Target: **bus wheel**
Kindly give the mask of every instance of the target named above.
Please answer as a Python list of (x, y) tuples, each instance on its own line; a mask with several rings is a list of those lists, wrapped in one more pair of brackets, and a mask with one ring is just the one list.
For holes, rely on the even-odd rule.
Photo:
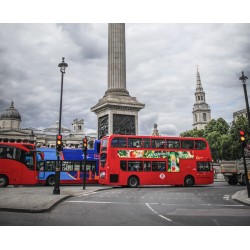
[(4, 175), (0, 175), (0, 187), (7, 187), (9, 183), (8, 177)]
[(135, 188), (139, 185), (139, 181), (138, 177), (134, 176), (130, 176), (128, 180), (128, 186), (131, 188)]
[(186, 176), (184, 180), (184, 185), (188, 187), (191, 187), (195, 184), (194, 179), (192, 176)]
[(46, 185), (50, 186), (54, 186), (55, 184), (55, 175), (51, 175), (47, 178), (46, 183)]

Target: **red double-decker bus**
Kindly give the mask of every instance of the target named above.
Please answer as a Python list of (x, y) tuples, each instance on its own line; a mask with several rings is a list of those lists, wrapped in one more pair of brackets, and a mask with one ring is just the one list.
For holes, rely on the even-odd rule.
[(44, 154), (35, 150), (35, 145), (26, 143), (7, 143), (1, 142), (0, 145), (0, 187), (5, 187), (9, 185), (20, 185), (37, 184), (38, 182), (37, 159), (38, 153), (42, 159)]
[(146, 136), (122, 135), (111, 135), (102, 138), (101, 142), (99, 174), (99, 183), (104, 185), (123, 186), (136, 187), (139, 185), (182, 185), (187, 186), (212, 184), (214, 179), (214, 174), (212, 164), (212, 156), (208, 142), (203, 138), (166, 137)]

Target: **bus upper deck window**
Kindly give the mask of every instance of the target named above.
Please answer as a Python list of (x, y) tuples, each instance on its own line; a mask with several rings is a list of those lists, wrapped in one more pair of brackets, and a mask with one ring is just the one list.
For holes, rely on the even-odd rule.
[(127, 147), (127, 143), (126, 138), (116, 137), (117, 138), (113, 138), (111, 144), (111, 146), (117, 148), (115, 147), (120, 147), (124, 148)]
[(163, 139), (152, 139), (152, 148), (165, 148), (165, 140)]
[(180, 148), (180, 141), (178, 140), (166, 140), (166, 146), (167, 148), (178, 149)]
[(129, 138), (128, 141), (128, 147), (131, 148), (141, 148), (142, 146), (142, 139), (140, 138)]
[(195, 149), (198, 150), (202, 150), (206, 149), (206, 142), (202, 140), (196, 140), (195, 143)]
[(144, 138), (143, 141), (143, 147), (146, 148), (150, 148), (151, 147), (150, 143), (150, 139), (148, 138)]
[(192, 140), (182, 140), (181, 143), (181, 148), (184, 149), (194, 149), (194, 141)]

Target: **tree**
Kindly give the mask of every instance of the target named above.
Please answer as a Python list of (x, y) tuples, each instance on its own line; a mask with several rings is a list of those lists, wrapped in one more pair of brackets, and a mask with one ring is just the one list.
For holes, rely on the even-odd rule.
[(249, 142), (250, 137), (250, 133), (248, 121), (246, 117), (240, 116), (237, 120), (232, 122), (231, 125), (230, 130), (229, 132), (232, 138), (232, 144), (231, 146), (232, 150), (231, 155), (231, 159), (237, 159), (241, 158), (241, 152), (239, 140), (239, 130), (241, 129), (245, 131), (246, 135), (246, 142)]
[(180, 134), (180, 136), (185, 137), (204, 137), (204, 130), (202, 129), (200, 130), (194, 129), (192, 130), (186, 131)]
[(230, 133), (229, 132), (230, 126), (223, 118), (219, 118), (217, 121), (213, 119), (206, 125), (205, 130), (205, 136), (210, 133), (214, 131), (216, 131), (221, 135)]
[(181, 133), (180, 136), (188, 137), (204, 137), (209, 143), (212, 154), (213, 160), (235, 160), (241, 158), (241, 151), (239, 139), (239, 130), (241, 129), (245, 131), (246, 135), (246, 142), (250, 142), (250, 130), (247, 118), (242, 116), (241, 116), (236, 120), (229, 124), (222, 118), (216, 119), (218, 120), (213, 119), (208, 123), (204, 130), (197, 130), (195, 129)]

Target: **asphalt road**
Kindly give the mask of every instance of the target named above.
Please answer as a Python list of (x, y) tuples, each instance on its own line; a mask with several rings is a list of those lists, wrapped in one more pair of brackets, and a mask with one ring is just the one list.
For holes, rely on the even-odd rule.
[(242, 186), (231, 186), (224, 182), (219, 182), (208, 186), (198, 186), (189, 188), (179, 187), (145, 187), (133, 189), (129, 188), (115, 188), (84, 195), (68, 199), (60, 204), (51, 211), (46, 213), (31, 214), (27, 213), (8, 212), (0, 211), (0, 223), (3, 227), (4, 225), (27, 226), (50, 226), (54, 225), (61, 226), (142, 226), (244, 226), (250, 226), (250, 207), (232, 200), (232, 195), (239, 190), (242, 190)]

